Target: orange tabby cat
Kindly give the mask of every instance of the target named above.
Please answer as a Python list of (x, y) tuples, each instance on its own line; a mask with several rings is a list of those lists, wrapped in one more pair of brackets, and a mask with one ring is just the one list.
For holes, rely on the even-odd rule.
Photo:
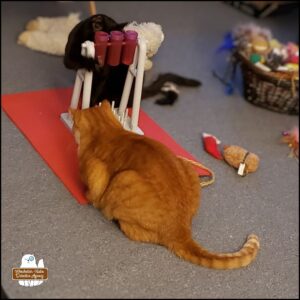
[(112, 112), (108, 101), (103, 101), (101, 106), (80, 110), (70, 110), (74, 123), (73, 130), (76, 140), (79, 145), (78, 153), (81, 178), (87, 188), (86, 196), (89, 202), (102, 211), (105, 217), (110, 220), (114, 219), (119, 222), (121, 230), (131, 239), (137, 241), (154, 243), (164, 245), (180, 257), (199, 265), (216, 269), (232, 269), (246, 266), (255, 259), (259, 246), (258, 238), (254, 235), (249, 235), (247, 241), (240, 251), (232, 253), (212, 253), (201, 246), (192, 239), (191, 226), (193, 217), (199, 206), (200, 187), (198, 175), (192, 166), (187, 162), (178, 158), (166, 147), (160, 143), (149, 138), (124, 130)]

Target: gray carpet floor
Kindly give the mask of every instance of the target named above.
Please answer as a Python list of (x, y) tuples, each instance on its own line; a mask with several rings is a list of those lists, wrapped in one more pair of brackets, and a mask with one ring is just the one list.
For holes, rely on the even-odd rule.
[[(203, 190), (201, 208), (193, 221), (193, 238), (210, 250), (225, 252), (239, 249), (248, 234), (255, 233), (260, 237), (261, 249), (255, 262), (246, 268), (229, 271), (219, 271), (203, 268), (180, 259), (161, 246), (134, 242), (126, 238), (114, 223), (108, 221), (95, 209), (89, 206), (80, 206), (20, 132), (2, 111), (2, 198), (1, 283), (9, 298), (230, 298), (299, 298), (299, 211), (299, 163), (294, 159), (288, 158), (289, 148), (279, 142), (281, 132), (298, 123), (298, 117), (275, 113), (252, 105), (245, 101), (238, 90), (231, 96), (226, 96), (222, 85), (210, 74), (214, 63), (213, 52), (221, 41), (224, 33), (238, 23), (255, 20), (221, 2), (180, 2), (97, 2), (97, 12), (106, 14), (120, 22), (131, 20), (156, 22), (162, 25), (166, 39), (154, 59), (153, 69), (146, 73), (146, 82), (155, 79), (160, 72), (174, 72), (181, 75), (200, 79), (204, 85), (200, 88), (182, 88), (179, 100), (172, 107), (162, 107), (155, 104), (153, 99), (142, 102), (142, 108), (180, 144), (216, 174), (216, 182)], [(72, 12), (82, 12), (81, 19), (88, 17), (87, 2), (64, 1), (22, 2), (1, 2), (1, 62), (2, 94), (14, 93), (48, 88), (69, 87), (74, 84), (75, 73), (65, 69), (61, 58), (33, 51), (17, 44), (17, 37), (24, 29), (26, 22), (38, 16), (62, 16)], [(238, 176), (234, 170), (223, 162), (215, 160), (204, 151), (201, 138), (202, 131), (214, 134), (225, 144), (237, 144), (261, 156), (261, 163), (258, 171), (243, 178)], [(42, 285), (34, 288), (21, 287), (11, 277), (11, 268), (19, 266), (24, 253), (34, 253), (37, 259), (43, 258), (45, 265), (49, 270), (49, 280)], [(258, 20), (258, 24), (269, 27), (280, 41), (298, 41), (298, 10), (285, 14)]]

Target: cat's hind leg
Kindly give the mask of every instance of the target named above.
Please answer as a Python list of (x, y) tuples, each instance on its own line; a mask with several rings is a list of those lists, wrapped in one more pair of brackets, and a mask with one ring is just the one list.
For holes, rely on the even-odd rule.
[(117, 174), (111, 181), (104, 194), (98, 207), (102, 212), (106, 218), (110, 220), (114, 219), (119, 221), (122, 231), (130, 238), (136, 240), (148, 242), (157, 242), (158, 238), (158, 229), (161, 222), (163, 223), (165, 211), (161, 207), (160, 199), (158, 197), (152, 186), (136, 172), (132, 170), (128, 170)]
[(158, 234), (149, 230), (142, 228), (141, 226), (120, 221), (120, 227), (124, 234), (130, 239), (134, 241), (137, 241), (151, 243), (159, 243), (158, 238)]
[(88, 189), (86, 193), (86, 197), (88, 201), (96, 207), (101, 200), (102, 196), (106, 189), (109, 182), (109, 174), (106, 165), (101, 161), (97, 159), (91, 159), (86, 164), (85, 171), (82, 175), (82, 178), (86, 185)]
[(119, 220), (121, 212), (122, 212), (131, 206), (129, 203), (134, 196), (137, 192), (135, 188), (137, 184), (138, 178), (135, 171), (128, 170), (116, 174), (109, 183), (101, 200), (93, 205), (97, 208), (100, 209), (106, 218), (110, 220), (114, 218), (115, 219)]
[(189, 202), (190, 212), (191, 210), (191, 217), (192, 217), (196, 214), (199, 209), (200, 205), (200, 201), (201, 197), (200, 198), (201, 190), (200, 181), (198, 175), (193, 167), (190, 162), (188, 162), (180, 158), (178, 158), (178, 162), (182, 167), (181, 171), (183, 172), (182, 180), (183, 180), (186, 187), (186, 195)]

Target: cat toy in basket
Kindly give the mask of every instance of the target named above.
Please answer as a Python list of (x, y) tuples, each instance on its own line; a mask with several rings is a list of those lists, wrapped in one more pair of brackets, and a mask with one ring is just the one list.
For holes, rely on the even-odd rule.
[[(122, 63), (129, 66), (119, 108), (115, 108), (112, 102), (112, 109), (124, 128), (139, 134), (143, 134), (143, 132), (138, 126), (138, 122), (144, 72), (144, 68), (146, 56), (146, 45), (145, 41), (142, 37), (138, 37), (138, 32), (130, 30), (124, 32), (118, 31), (111, 31), (109, 34), (103, 31), (96, 31), (94, 41), (85, 41), (81, 46), (81, 55), (85, 57), (95, 59), (101, 67), (107, 64), (111, 66), (116, 66)], [(85, 69), (79, 69), (77, 73), (71, 101), (70, 108), (77, 109), (79, 102), (80, 94), (83, 86), (82, 102), (81, 109), (85, 109), (90, 107), (90, 102), (93, 74), (93, 72)], [(136, 78), (135, 81), (133, 103), (131, 117), (129, 117), (127, 108), (129, 96), (134, 77)], [(73, 125), (72, 117), (67, 112), (61, 114), (61, 118), (67, 126), (71, 129)]]

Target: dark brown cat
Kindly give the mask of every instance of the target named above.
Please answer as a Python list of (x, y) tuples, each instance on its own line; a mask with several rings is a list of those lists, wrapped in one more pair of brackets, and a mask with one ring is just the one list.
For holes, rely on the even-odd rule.
[(259, 246), (258, 238), (254, 235), (249, 235), (247, 241), (240, 251), (232, 253), (212, 253), (201, 246), (192, 239), (191, 226), (193, 217), (199, 207), (200, 187), (198, 175), (192, 166), (187, 162), (177, 157), (166, 147), (160, 143), (149, 138), (124, 130), (112, 112), (108, 101), (103, 101), (101, 107), (97, 106), (92, 108), (81, 110), (70, 110), (74, 121), (73, 132), (79, 145), (78, 154), (81, 176), (84, 183), (88, 188), (86, 196), (89, 202), (102, 211), (105, 217), (110, 220), (114, 219), (119, 222), (121, 230), (132, 240), (159, 244), (165, 246), (179, 256), (195, 264), (216, 269), (231, 269), (246, 266), (255, 259)]

